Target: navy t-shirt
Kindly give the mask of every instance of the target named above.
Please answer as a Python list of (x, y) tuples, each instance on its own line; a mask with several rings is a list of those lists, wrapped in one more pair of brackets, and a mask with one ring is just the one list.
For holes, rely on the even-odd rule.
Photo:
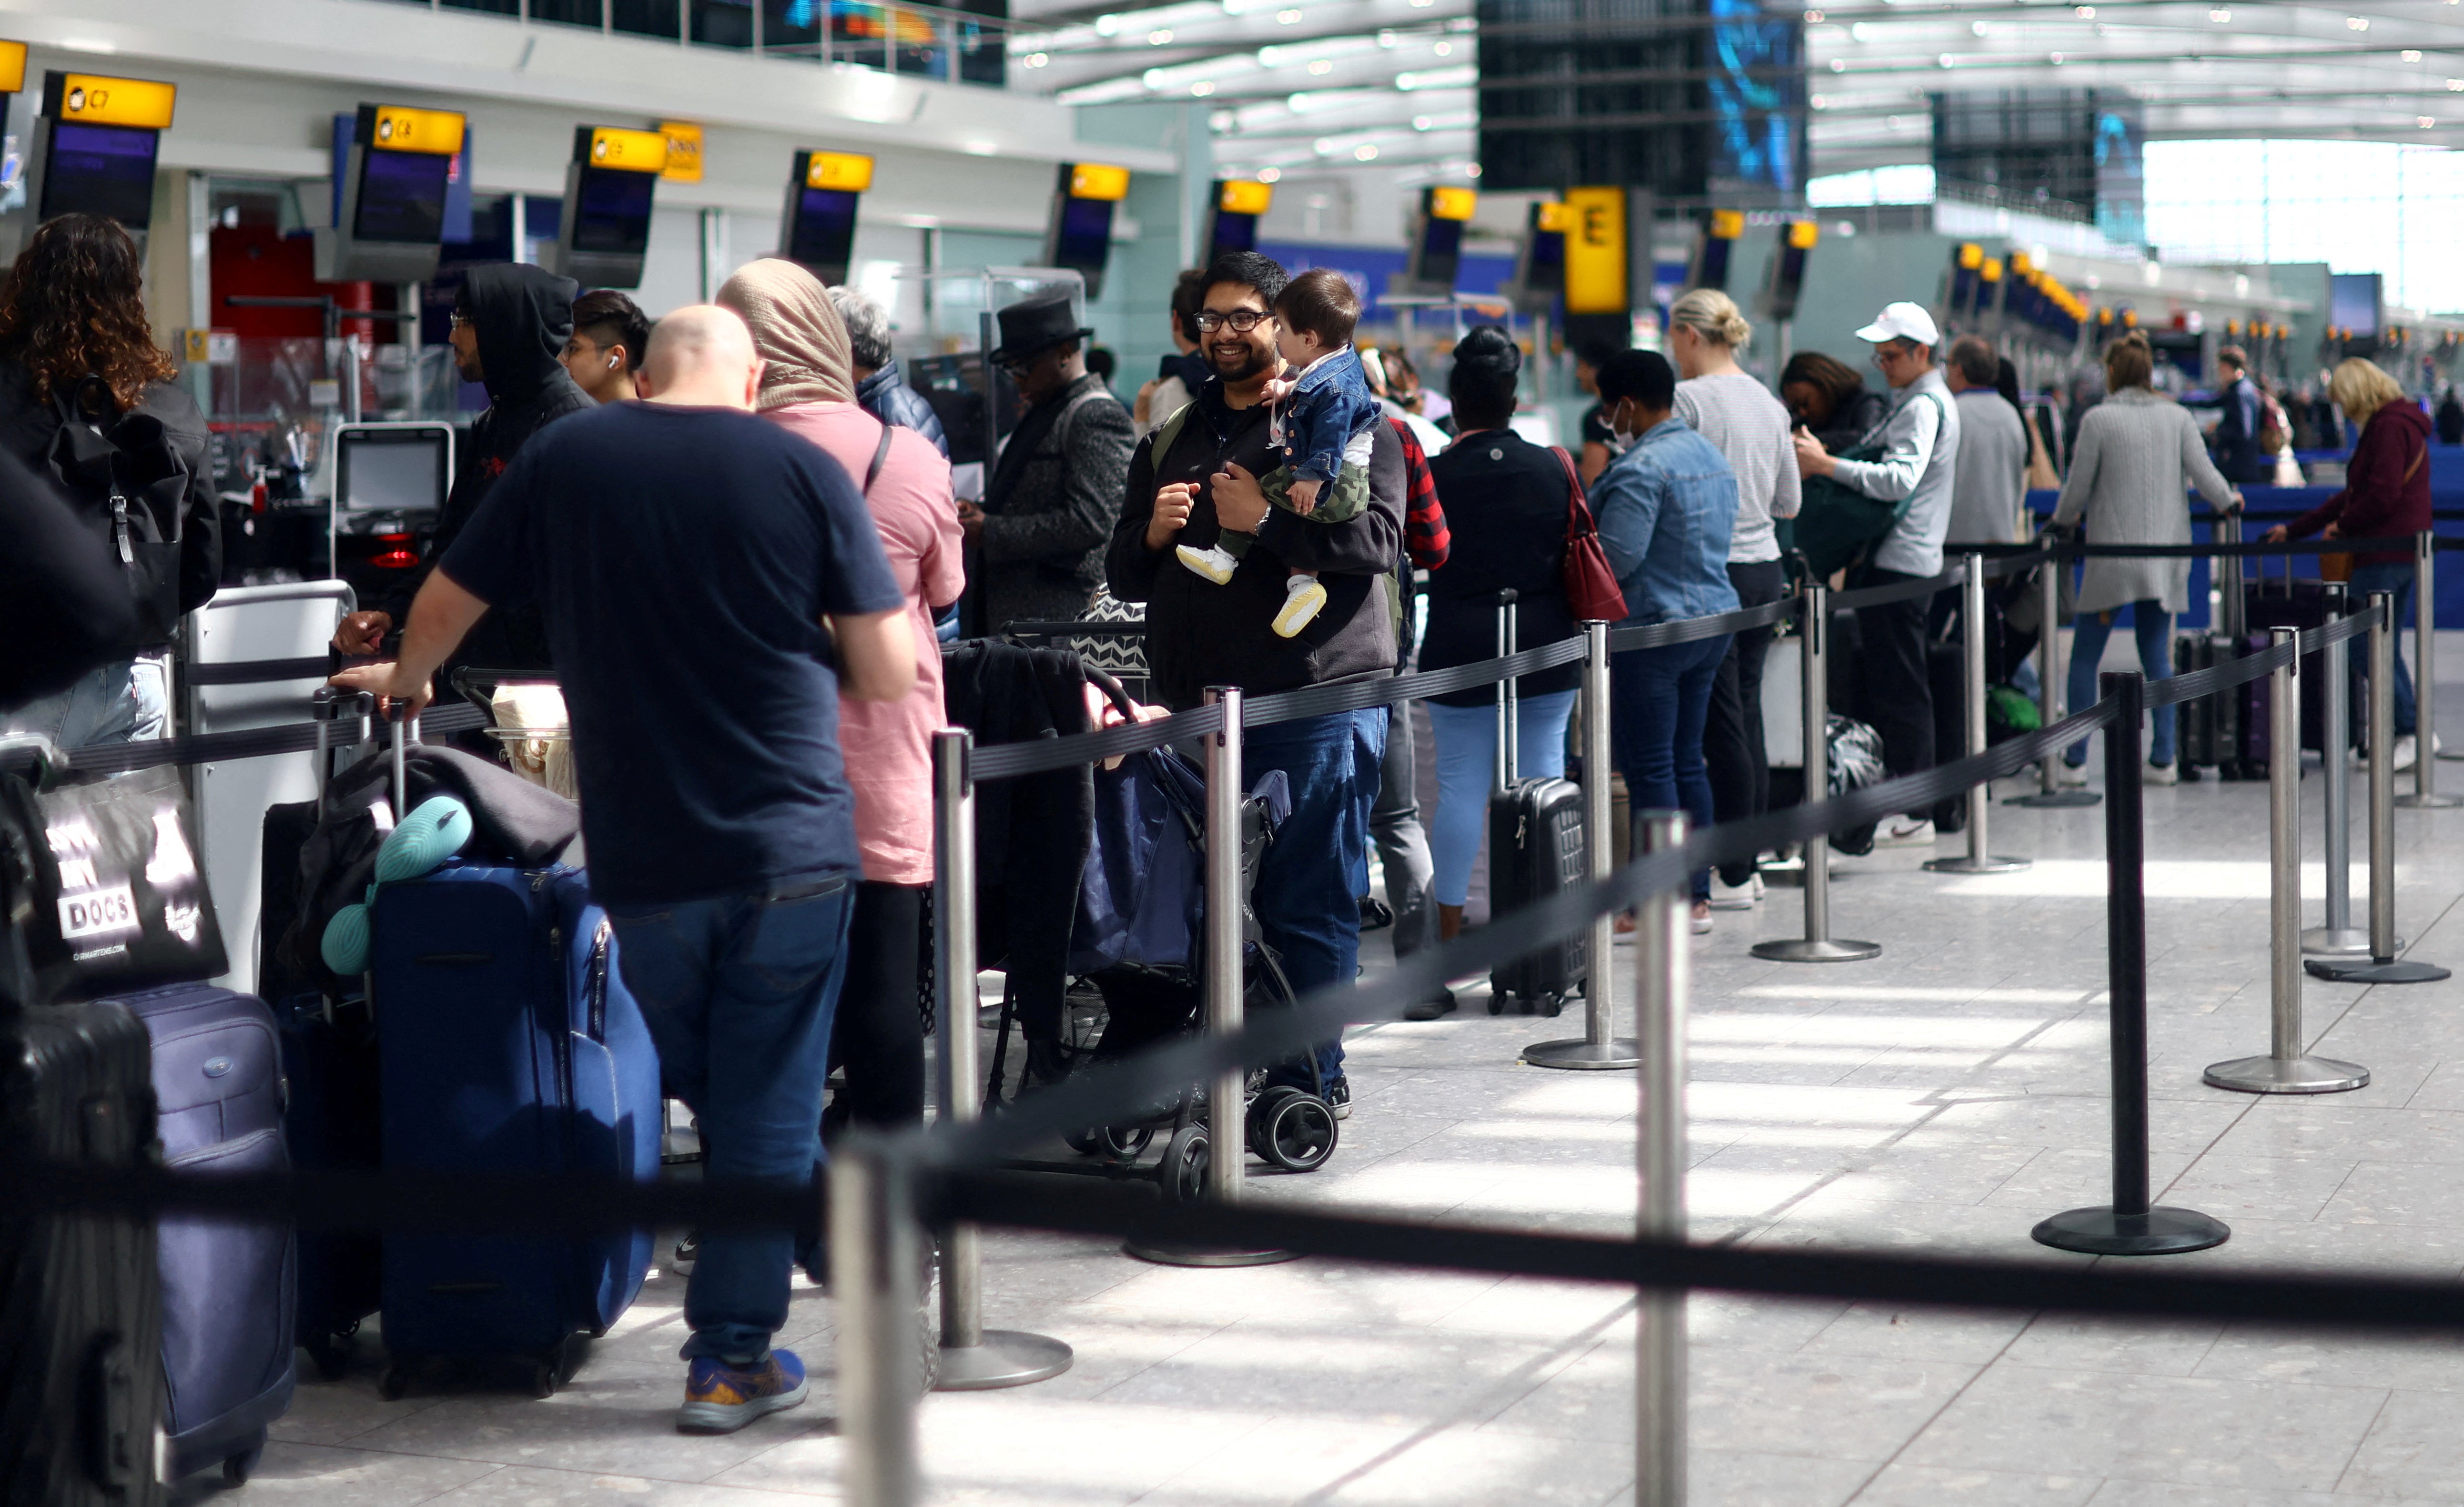
[(498, 610), (538, 601), (570, 715), (593, 895), (605, 905), (639, 906), (704, 899), (788, 881), (859, 872), (852, 802), (837, 741), (839, 691), (823, 616), (876, 614), (904, 604), (861, 494), (838, 463), (811, 442), (743, 411), (625, 403), (569, 418), (541, 431), (522, 448), (440, 563), (445, 575)]

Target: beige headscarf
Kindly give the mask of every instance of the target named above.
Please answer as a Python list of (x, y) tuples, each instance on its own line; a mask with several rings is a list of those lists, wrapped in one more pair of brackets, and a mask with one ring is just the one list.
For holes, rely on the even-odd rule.
[(752, 261), (729, 277), (717, 292), (715, 302), (739, 314), (751, 331), (759, 356), (767, 363), (758, 400), (760, 411), (811, 402), (855, 402), (849, 337), (823, 284), (802, 266), (780, 258)]

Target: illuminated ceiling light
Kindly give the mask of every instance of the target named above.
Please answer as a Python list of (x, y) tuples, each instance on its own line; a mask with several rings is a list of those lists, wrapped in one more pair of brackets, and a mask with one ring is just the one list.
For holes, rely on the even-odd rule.
[(1822, 24), (1825, 20), (1824, 12), (1819, 10), (1809, 10), (1804, 12), (1804, 21), (1808, 24)]
[(2418, 128), (2426, 130), (2433, 128), (2436, 123), (2434, 118), (2425, 116), (2415, 118)]
[(1378, 155), (1378, 148), (1373, 143), (1364, 142), (1354, 148), (1353, 155), (1356, 161), (1366, 163), (1375, 160)]
[(1846, 63), (1839, 59), (1833, 59), (1828, 66), (1834, 74), (1843, 74), (1846, 70)]
[(1336, 149), (1337, 144), (1332, 138), (1318, 138), (1312, 143), (1312, 151), (1319, 156), (1331, 156)]
[(2367, 17), (2356, 16), (2348, 16), (2344, 22), (2348, 30), (2358, 33), (2365, 33), (2369, 28), (2370, 23)]
[(1849, 30), (1851, 40), (1857, 42), (1863, 42), (1869, 39), (1869, 29), (1864, 22), (1852, 23)]
[(1903, 124), (1903, 118), (1895, 115), (1886, 118), (1886, 128), (1893, 130), (1899, 130)]
[(1285, 50), (1271, 45), (1258, 50), (1256, 59), (1261, 67), (1270, 69), (1280, 66), (1285, 57)]
[(1954, 58), (1952, 55), (1947, 53), (1939, 55), (1937, 59), (1939, 67), (1946, 70), (1951, 69), (1954, 65)]
[(1376, 34), (1376, 44), (1382, 50), (1391, 50), (1398, 44), (1397, 33), (1391, 30), (1381, 30)]
[(1450, 56), (1453, 50), (1453, 45), (1450, 41), (1441, 40), (1434, 44), (1433, 51), (1436, 55), (1441, 57)]
[(1149, 45), (1159, 46), (1170, 43), (1174, 37), (1174, 32), (1168, 28), (1161, 28), (1150, 32), (1147, 36)]
[(2423, 55), (2419, 50), (2407, 49), (2400, 54), (2401, 60), (2406, 63), (2418, 63), (2422, 60)]
[(2464, 78), (2450, 78), (2446, 80), (2447, 91), (2464, 93)]
[(1322, 76), (1331, 72), (1333, 65), (1331, 60), (1322, 58), (1313, 60), (1307, 65), (1307, 72), (1313, 76)]
[(1299, 24), (1303, 17), (1303, 11), (1297, 8), (1287, 8), (1277, 11), (1276, 18), (1279, 24), (1287, 25)]
[(1049, 62), (1049, 55), (1042, 51), (1028, 55), (1024, 61), (1024, 65), (1029, 68), (1042, 68), (1047, 66)]
[(2050, 55), (2050, 63), (2054, 66), (2062, 66), (2065, 60), (2063, 54), (2057, 52)]
[(2231, 23), (2232, 15), (2231, 10), (2219, 8), (2210, 10), (2209, 17), (2211, 22), (2219, 24)]
[(1474, 163), (1468, 163), (1464, 168), (1465, 177), (1476, 180), (1482, 176), (1483, 170), (1481, 164)]
[(1426, 115), (1415, 116), (1411, 122), (1413, 129), (1418, 132), (1426, 132), (1433, 127), (1434, 121), (1432, 117)]
[(1809, 103), (1811, 107), (1815, 110), (1827, 109), (1829, 103), (1828, 97), (1817, 94), (1811, 97)]
[(2094, 5), (2079, 5), (2075, 8), (2075, 14), (2081, 19), (2094, 19), (2096, 12)]
[(1257, 181), (1271, 184), (1278, 182), (1282, 175), (1279, 168), (1272, 166), (1268, 166), (1259, 170), (1255, 175)]
[(1986, 22), (1979, 20), (1970, 23), (1969, 29), (1972, 35), (1979, 38), (1986, 37), (1990, 33)]
[(1098, 16), (1094, 24), (1095, 31), (1101, 36), (1110, 37), (1117, 33), (1121, 20), (1117, 14), (1104, 14)]
[(1198, 98), (1205, 98), (1210, 96), (1216, 91), (1216, 83), (1208, 80), (1199, 80), (1190, 86), (1191, 95)]

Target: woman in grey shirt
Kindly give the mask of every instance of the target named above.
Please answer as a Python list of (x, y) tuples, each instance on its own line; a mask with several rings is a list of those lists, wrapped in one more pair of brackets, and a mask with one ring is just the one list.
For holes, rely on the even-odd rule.
[[(1670, 312), (1670, 354), (1682, 379), (1676, 388), (1675, 416), (1721, 450), (1737, 476), (1737, 510), (1726, 569), (1742, 607), (1776, 601), (1786, 589), (1773, 520), (1797, 515), (1801, 493), (1788, 411), (1764, 384), (1740, 369), (1735, 357), (1750, 339), (1751, 326), (1726, 293), (1699, 288), (1677, 299)], [(1775, 629), (1765, 625), (1735, 634), (1714, 678), (1704, 740), (1716, 820), (1723, 823), (1761, 815), (1768, 806), (1769, 775), (1760, 704), (1763, 663)], [(1712, 891), (1713, 908), (1749, 908), (1761, 892), (1754, 863), (1749, 859), (1721, 868)]]
[[(2082, 418), (2076, 453), (2054, 517), (2056, 527), (2080, 525), (2098, 544), (2189, 543), (2192, 535), (2185, 487), (2191, 484), (2215, 508), (2238, 509), (2242, 498), (2211, 462), (2193, 418), (2178, 403), (2151, 389), (2152, 355), (2145, 336), (2134, 332), (2108, 345), (2104, 357), (2107, 396)], [(2099, 666), (2119, 608), (2131, 605), (2144, 676), (2151, 682), (2171, 675), (2171, 618), (2187, 602), (2189, 558), (2098, 558), (2086, 560), (2077, 604), (2068, 688), (2068, 707), (2081, 710), (2095, 701)], [(2175, 709), (2157, 709), (2145, 778), (2156, 785), (2175, 783)], [(2083, 739), (2065, 753), (2067, 770), (2082, 770), (2088, 746)], [(2065, 776), (2067, 783), (2084, 783), (2084, 774)]]

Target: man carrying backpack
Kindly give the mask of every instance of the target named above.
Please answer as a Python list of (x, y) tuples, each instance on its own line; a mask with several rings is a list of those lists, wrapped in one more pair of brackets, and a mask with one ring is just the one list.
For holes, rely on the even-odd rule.
[[(207, 424), (192, 398), (169, 382), (176, 369), (153, 339), (140, 295), (143, 261), (127, 231), (106, 217), (78, 213), (55, 218), (36, 229), (0, 286), (0, 448), (59, 491), (130, 600), (134, 619), (110, 658), (63, 689), (0, 710), (0, 731), (42, 733), (63, 748), (162, 738), (168, 732), (169, 701), (166, 666), (160, 659), (183, 615), (211, 600), (219, 580), (221, 549)], [(86, 636), (75, 624), (62, 626), (64, 636)]]

